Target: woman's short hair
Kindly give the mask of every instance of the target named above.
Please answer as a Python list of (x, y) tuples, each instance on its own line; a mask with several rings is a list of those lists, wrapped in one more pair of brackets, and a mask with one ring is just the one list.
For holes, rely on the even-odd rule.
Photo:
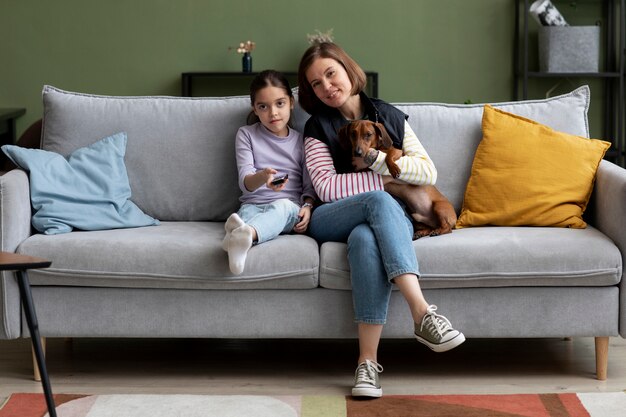
[(331, 58), (341, 64), (346, 71), (352, 86), (351, 94), (354, 95), (363, 91), (366, 85), (366, 75), (360, 66), (339, 46), (334, 43), (328, 42), (323, 42), (314, 44), (306, 50), (300, 61), (298, 72), (298, 100), (301, 107), (310, 114), (312, 114), (326, 106), (317, 98), (312, 87), (306, 77), (306, 72), (317, 58)]

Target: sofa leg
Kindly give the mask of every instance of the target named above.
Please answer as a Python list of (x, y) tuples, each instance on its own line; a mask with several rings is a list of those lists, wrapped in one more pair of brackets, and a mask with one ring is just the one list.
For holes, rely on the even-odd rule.
[(595, 343), (596, 365), (596, 376), (598, 380), (607, 380), (608, 360), (609, 337), (595, 337)]
[[(39, 382), (41, 381), (41, 377), (37, 363), (34, 348), (33, 349), (31, 345), (32, 358), (33, 362), (33, 374), (34, 380)], [(45, 337), (41, 337), (41, 341), (42, 349), (45, 356), (46, 350), (46, 339)]]

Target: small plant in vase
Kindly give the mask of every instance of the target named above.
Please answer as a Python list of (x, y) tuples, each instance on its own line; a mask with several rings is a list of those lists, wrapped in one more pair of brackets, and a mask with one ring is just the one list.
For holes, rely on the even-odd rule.
[(255, 42), (248, 40), (248, 41), (240, 43), (238, 47), (229, 47), (228, 50), (236, 49), (237, 53), (243, 54), (242, 61), (242, 72), (252, 72), (252, 60), (251, 53), (255, 48), (256, 45)]
[(311, 34), (307, 34), (307, 39), (310, 45), (318, 44), (328, 42), (333, 43), (333, 29), (330, 29), (325, 32), (322, 32), (317, 29), (316, 28), (315, 33)]

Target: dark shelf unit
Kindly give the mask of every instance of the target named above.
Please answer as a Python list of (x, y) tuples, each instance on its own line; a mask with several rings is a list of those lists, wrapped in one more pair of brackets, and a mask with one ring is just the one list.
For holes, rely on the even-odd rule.
[[(235, 94), (249, 94), (247, 89), (252, 78), (258, 74), (258, 72), (251, 72), (247, 73), (241, 72), (186, 72), (181, 74), (181, 95), (184, 97), (193, 97), (193, 92), (194, 82), (202, 79), (215, 82), (226, 79), (239, 79), (246, 82), (241, 90), (232, 92)], [(378, 97), (378, 72), (366, 71), (367, 83), (367, 93), (374, 98)], [(284, 71), (283, 73), (293, 85), (292, 88), (298, 85), (292, 81), (297, 80), (297, 72)]]
[[(514, 94), (515, 100), (528, 99), (528, 87), (531, 78), (553, 78), (602, 79), (604, 84), (603, 123), (603, 138), (613, 143), (606, 155), (606, 158), (622, 166), (626, 165), (624, 137), (624, 120), (626, 116), (625, 85), (626, 19), (625, 0), (601, 0), (603, 12), (604, 32), (604, 37), (601, 41), (601, 47), (604, 52), (603, 71), (591, 73), (556, 73), (537, 71), (530, 71), (529, 66), (529, 14), (530, 0), (515, 0), (515, 44), (514, 67), (516, 71)], [(520, 4), (523, 4), (523, 13), (520, 13)], [(586, 0), (580, 0), (583, 4)]]
[(16, 140), (16, 119), (26, 113), (26, 109), (22, 108), (0, 108), (0, 145), (10, 144), (14, 144)]

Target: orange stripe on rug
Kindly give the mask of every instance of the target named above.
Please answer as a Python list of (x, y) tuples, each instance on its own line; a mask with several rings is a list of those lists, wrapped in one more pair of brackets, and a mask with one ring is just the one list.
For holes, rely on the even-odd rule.
[[(16, 393), (10, 395), (5, 404), (0, 409), (0, 417), (32, 417), (42, 417), (48, 412), (44, 395), (43, 394), (31, 393)], [(85, 397), (88, 395), (76, 394), (54, 394), (53, 396), (55, 404), (57, 407), (62, 404), (76, 399)]]
[(576, 394), (529, 394), (507, 395), (428, 395), (406, 396), (388, 396), (374, 400), (362, 400), (347, 398), (348, 417), (396, 417), (400, 416), (423, 417), (446, 416), (483, 417), (590, 417)]

